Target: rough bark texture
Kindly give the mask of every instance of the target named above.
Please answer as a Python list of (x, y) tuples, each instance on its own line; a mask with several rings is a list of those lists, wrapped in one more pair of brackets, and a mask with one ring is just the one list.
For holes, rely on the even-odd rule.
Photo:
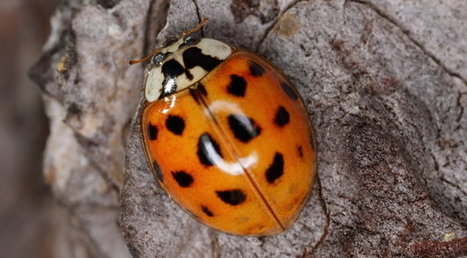
[[(52, 19), (53, 31), (42, 57), (32, 70), (32, 76), (44, 91), (51, 128), (45, 159), (44, 172), (55, 193), (76, 220), (77, 242), (85, 255), (120, 257), (132, 255), (139, 257), (284, 257), (404, 256), (453, 257), (467, 254), (467, 54), (467, 3), (455, 0), (436, 2), (430, 0), (404, 1), (332, 1), (242, 0), (222, 1), (211, 0), (175, 1), (113, 0), (82, 3), (66, 0)], [(319, 154), (319, 177), (311, 196), (299, 219), (290, 230), (273, 237), (241, 237), (215, 232), (196, 222), (182, 211), (155, 183), (145, 159), (140, 134), (139, 121), (143, 65), (127, 66), (128, 59), (139, 57), (198, 23), (201, 17), (211, 18), (203, 30), (204, 35), (259, 53), (284, 70), (303, 96), (316, 130)], [(116, 219), (120, 209), (119, 226), (124, 238), (119, 234)]]

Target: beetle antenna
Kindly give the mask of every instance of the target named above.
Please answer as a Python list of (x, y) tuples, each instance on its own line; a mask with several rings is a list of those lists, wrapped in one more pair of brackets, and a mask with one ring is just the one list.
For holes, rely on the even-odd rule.
[(130, 60), (129, 63), (131, 65), (139, 63), (144, 62), (151, 58), (156, 54), (161, 51), (161, 48), (157, 48), (153, 50), (152, 51), (149, 55), (148, 55), (140, 59), (134, 60)]
[[(148, 55), (140, 59), (134, 60), (130, 60), (129, 63), (131, 65), (147, 61), (149, 59), (159, 52), (162, 49), (160, 48), (156, 48)], [(206, 23), (208, 20), (208, 18), (204, 17), (197, 26), (183, 33), (183, 36), (193, 33), (200, 30)]]
[(207, 17), (204, 17), (197, 26), (189, 30), (184, 32), (183, 35), (184, 36), (195, 32), (198, 31), (207, 23), (208, 19)]

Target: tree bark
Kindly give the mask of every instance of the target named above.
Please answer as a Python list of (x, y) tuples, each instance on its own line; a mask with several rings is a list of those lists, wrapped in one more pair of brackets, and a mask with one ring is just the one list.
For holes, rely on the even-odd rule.
[[(83, 256), (116, 257), (200, 257), (298, 257), (302, 256), (333, 257), (355, 256), (454, 257), (467, 254), (467, 75), (467, 3), (451, 0), (437, 3), (427, 0), (405, 1), (341, 0), (325, 1), (233, 0), (229, 2), (212, 0), (172, 1), (151, 0), (99, 1), (88, 4), (65, 1), (58, 9), (52, 20), (53, 31), (42, 57), (31, 70), (31, 76), (42, 88), (51, 127), (44, 163), (44, 175), (53, 188), (55, 195), (68, 210), (79, 236), (73, 239), (84, 249)], [(128, 66), (128, 60), (140, 57), (197, 24), (203, 16), (210, 19), (202, 31), (205, 35), (260, 54), (281, 68), (295, 85), (303, 97), (316, 131), (319, 156), (318, 177), (309, 201), (294, 226), (284, 233), (269, 237), (239, 237), (213, 231), (190, 218), (156, 184), (149, 169), (142, 145), (139, 120), (142, 99), (143, 65)]]

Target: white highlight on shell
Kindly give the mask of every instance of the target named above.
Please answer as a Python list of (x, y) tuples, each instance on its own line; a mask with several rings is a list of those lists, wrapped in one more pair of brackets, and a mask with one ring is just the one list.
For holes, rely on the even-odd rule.
[(254, 152), (246, 157), (240, 158), (238, 162), (227, 162), (218, 154), (213, 145), (212, 142), (209, 141), (204, 143), (205, 150), (207, 151), (208, 156), (212, 163), (216, 166), (221, 170), (231, 175), (235, 176), (244, 174), (244, 168), (247, 168), (255, 164), (258, 160), (257, 154)]
[[(245, 157), (240, 157), (238, 162), (229, 163), (223, 160), (215, 150), (211, 143), (205, 145), (207, 151), (214, 164), (220, 168), (223, 171), (231, 175), (239, 175), (244, 174), (244, 170), (254, 165), (258, 162), (258, 156), (256, 152), (253, 152)], [(241, 108), (236, 104), (226, 101), (219, 100), (212, 103), (206, 108), (204, 108), (204, 112), (206, 116), (211, 116), (211, 113), (215, 113), (219, 111), (226, 111), (230, 113), (243, 114)], [(248, 120), (244, 124), (250, 124)]]
[(207, 108), (204, 108), (204, 113), (209, 116), (211, 112), (212, 113), (215, 113), (219, 111), (226, 111), (230, 113), (239, 114), (244, 114), (242, 110), (237, 104), (227, 101), (221, 100), (220, 100), (212, 102)]
[(160, 66), (151, 68), (147, 71), (145, 85), (144, 84), (145, 92), (145, 97), (148, 102), (156, 101), (159, 97), (164, 89), (162, 88), (170, 88), (176, 86), (178, 91), (185, 89), (202, 79), (208, 72), (198, 66), (188, 69), (193, 76), (193, 79), (189, 80), (185, 74), (182, 74), (173, 80), (168, 80), (167, 83), (171, 83), (173, 85), (163, 85), (164, 80), (164, 76), (161, 70), (162, 66), (167, 60), (174, 59), (184, 67), (183, 54), (184, 50), (191, 47), (196, 47), (200, 49), (202, 54), (214, 57), (220, 60), (224, 60), (232, 54), (232, 48), (228, 45), (220, 41), (208, 38), (203, 38), (196, 44), (185, 46), (180, 49), (178, 49), (181, 44), (183, 44), (183, 37), (176, 42), (161, 50), (162, 53), (170, 53), (165, 60)]
[(171, 102), (170, 103), (168, 108), (164, 108), (161, 112), (164, 114), (166, 114), (175, 106), (176, 100), (176, 96), (172, 95), (170, 96), (164, 97), (164, 100), (167, 104), (167, 102)]

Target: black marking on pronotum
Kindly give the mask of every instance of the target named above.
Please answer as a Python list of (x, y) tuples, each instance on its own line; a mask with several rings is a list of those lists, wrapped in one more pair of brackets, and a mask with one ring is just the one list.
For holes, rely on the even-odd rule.
[(172, 172), (172, 175), (175, 180), (178, 184), (179, 186), (184, 188), (189, 187), (192, 185), (194, 180), (192, 176), (186, 172), (184, 171), (174, 171), (176, 172)]
[(158, 134), (158, 128), (154, 125), (150, 123), (148, 125), (148, 135), (150, 140), (157, 140)]
[(189, 70), (187, 69), (186, 68), (185, 72), (187, 79), (191, 81), (191, 79), (192, 81), (194, 77), (193, 76)]
[[(212, 138), (210, 134), (206, 132), (201, 135), (198, 140), (197, 149), (197, 154), (198, 158), (203, 165), (210, 166), (215, 165), (215, 163), (214, 157), (210, 156), (212, 155), (217, 155), (221, 157), (222, 158), (223, 156), (221, 152), (220, 148), (217, 142)], [(216, 153), (210, 153), (209, 150), (209, 146), (212, 146), (215, 152)]]
[(284, 166), (284, 162), (283, 155), (280, 153), (276, 152), (274, 156), (273, 160), (271, 164), (268, 168), (265, 173), (266, 179), (268, 183), (273, 183), (279, 178), (283, 175)]
[(197, 47), (190, 47), (183, 52), (183, 59), (185, 66), (186, 69), (190, 69), (196, 67), (194, 66), (199, 66), (205, 70), (206, 71), (210, 71), (215, 68), (218, 64), (222, 62), (222, 60), (203, 54), (201, 50)]
[(284, 91), (290, 98), (295, 100), (298, 99), (298, 95), (289, 83), (285, 82), (281, 82), (281, 86)]
[[(163, 85), (164, 87), (159, 97), (159, 99), (172, 94), (176, 92), (177, 88), (175, 81), (178, 76), (184, 73), (185, 73), (185, 69), (179, 62), (174, 59), (171, 59), (167, 61), (162, 65), (161, 70), (164, 76)], [(169, 86), (172, 88), (167, 88), (167, 86)], [(169, 81), (173, 81), (170, 84)]]
[(276, 112), (274, 120), (274, 123), (279, 126), (282, 127), (289, 123), (289, 119), (290, 119), (288, 111), (282, 106), (279, 106), (279, 107)]
[(253, 76), (258, 77), (264, 74), (265, 70), (262, 66), (255, 62), (250, 60), (251, 61), (248, 61), (249, 68), (250, 70), (250, 74)]
[(166, 123), (165, 124), (168, 130), (177, 135), (181, 135), (183, 132), (185, 127), (185, 123), (183, 119), (183, 118), (180, 117), (175, 115), (168, 115), (170, 116), (166, 119)]
[(185, 72), (185, 68), (177, 61), (174, 59), (170, 59), (163, 64), (161, 70), (165, 78), (175, 78), (177, 77)]
[(300, 145), (298, 145), (297, 150), (299, 157), (303, 157), (303, 147)]
[(254, 120), (243, 115), (233, 114), (232, 114), (228, 116), (228, 122), (230, 130), (231, 130), (236, 138), (242, 142), (246, 143), (248, 142), (261, 133), (262, 128), (258, 125), (256, 123)]
[(231, 205), (238, 205), (242, 203), (246, 200), (246, 195), (242, 190), (238, 189), (231, 189), (233, 190), (216, 191), (217, 196), (224, 202)]
[(152, 164), (154, 173), (158, 181), (163, 182), (163, 175), (161, 170), (157, 162), (155, 161), (153, 161)]
[(202, 212), (209, 217), (213, 217), (214, 215), (214, 213), (207, 207), (202, 205), (201, 208)]
[(238, 97), (242, 97), (246, 95), (245, 94), (247, 84), (246, 80), (242, 77), (237, 75), (232, 74), (231, 76), (231, 80), (227, 88), (228, 93)]

